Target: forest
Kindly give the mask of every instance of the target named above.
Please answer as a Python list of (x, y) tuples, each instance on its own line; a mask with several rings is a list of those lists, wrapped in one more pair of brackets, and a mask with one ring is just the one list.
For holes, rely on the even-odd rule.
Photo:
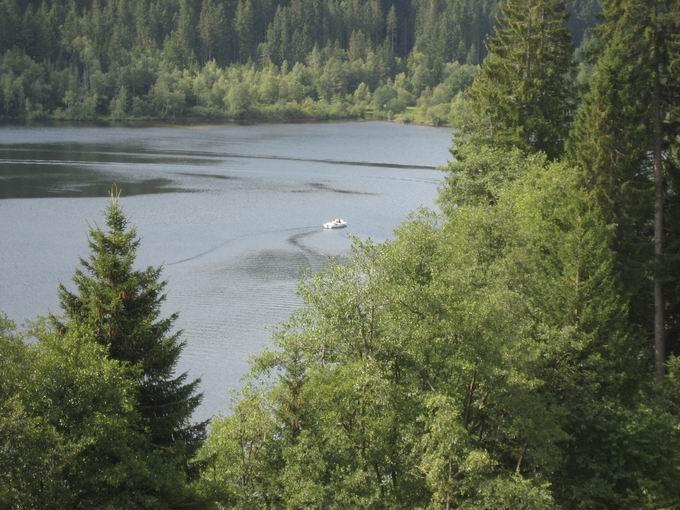
[[(328, 0), (28, 0), (0, 0), (0, 118), (21, 119), (117, 120), (134, 119), (273, 119), (386, 118), (440, 125), (449, 123), (451, 98), (470, 84), (486, 52), (485, 38), (492, 32), (497, 0)], [(572, 0), (570, 28), (577, 46), (593, 23), (598, 9), (597, 0)]]
[[(414, 92), (437, 94), (449, 70), (479, 66), (448, 103), (454, 141), (439, 192), (438, 210), (416, 210), (387, 243), (356, 241), (349, 261), (332, 263), (299, 283), (304, 305), (276, 332), (271, 349), (260, 354), (229, 415), (196, 424), (190, 417), (201, 399), (199, 382), (173, 372), (184, 343), (173, 327), (176, 316), (161, 316), (165, 285), (159, 268), (137, 269), (135, 261), (140, 241), (114, 188), (104, 228), (91, 227), (89, 253), (74, 276), (74, 289), (60, 288), (62, 315), (43, 318), (23, 332), (0, 315), (0, 508), (277, 508), (586, 509), (671, 509), (680, 507), (680, 4), (675, 0), (605, 0), (584, 45), (574, 33), (584, 19), (568, 16), (574, 4), (559, 0), (504, 0), (498, 4), (458, 1), (395, 2), (321, 1), (203, 1), (200, 12), (189, 2), (70, 2), (66, 10), (49, 1), (26, 5), (4, 0), (1, 6), (25, 29), (27, 19), (46, 29), (64, 19), (60, 42), (16, 45), (23, 32), (3, 30), (3, 95), (16, 83), (26, 109), (66, 113), (75, 105), (106, 116), (110, 108), (153, 108), (161, 89), (178, 100), (176, 114), (209, 106), (179, 83), (205, 83), (205, 94), (235, 73), (254, 78), (240, 83), (250, 91), (264, 84), (254, 77), (302, 75), (330, 69), (393, 62), (382, 79), (370, 72), (358, 85), (371, 97), (400, 82)], [(328, 96), (306, 93), (297, 103), (348, 102), (349, 79)], [(223, 17), (235, 22), (216, 39), (208, 25)], [(97, 25), (104, 12), (125, 22)], [(307, 25), (294, 16), (312, 16)]]

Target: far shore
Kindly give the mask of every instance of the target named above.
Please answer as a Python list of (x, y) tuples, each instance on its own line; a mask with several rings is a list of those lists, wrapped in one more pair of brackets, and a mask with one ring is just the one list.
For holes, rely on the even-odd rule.
[(368, 116), (307, 116), (303, 117), (257, 116), (244, 118), (191, 116), (181, 117), (132, 117), (120, 118), (102, 117), (83, 119), (78, 119), (49, 116), (30, 119), (23, 118), (0, 118), (0, 126), (32, 127), (30, 126), (46, 127), (83, 126), (114, 127), (166, 127), (189, 126), (240, 125), (244, 126), (270, 124), (303, 124), (357, 122), (389, 122), (399, 124), (410, 124), (421, 126), (447, 128), (451, 126), (447, 123), (435, 124), (422, 119), (414, 119), (403, 114), (391, 115), (377, 115), (373, 114)]

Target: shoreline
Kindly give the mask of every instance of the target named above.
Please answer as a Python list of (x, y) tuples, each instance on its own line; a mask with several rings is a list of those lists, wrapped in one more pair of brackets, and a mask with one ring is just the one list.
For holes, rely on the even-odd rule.
[(283, 118), (275, 116), (271, 117), (266, 116), (241, 119), (226, 118), (192, 117), (171, 118), (153, 117), (138, 117), (119, 119), (113, 119), (104, 117), (91, 119), (40, 118), (32, 119), (0, 119), (0, 127), (59, 127), (80, 126), (103, 127), (183, 127), (214, 126), (221, 125), (248, 126), (272, 124), (319, 124), (357, 122), (385, 122), (397, 124), (439, 128), (452, 128), (449, 124), (434, 125), (434, 123), (420, 122), (397, 115), (393, 117), (387, 116), (353, 117), (355, 116), (337, 117), (295, 117)]

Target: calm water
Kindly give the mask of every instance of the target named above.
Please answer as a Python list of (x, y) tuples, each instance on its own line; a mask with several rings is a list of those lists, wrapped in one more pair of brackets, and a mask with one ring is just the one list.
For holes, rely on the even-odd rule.
[[(110, 184), (115, 182), (123, 189), (123, 205), (143, 239), (139, 253), (139, 265), (163, 265), (169, 291), (165, 312), (179, 311), (178, 324), (187, 343), (179, 368), (201, 377), (204, 400), (197, 419), (228, 411), (230, 399), (248, 368), (248, 359), (269, 345), (273, 326), (285, 320), (300, 303), (295, 291), (301, 271), (321, 269), (329, 257), (347, 254), (351, 236), (379, 241), (389, 238), (394, 227), (418, 206), (433, 206), (441, 174), (434, 167), (447, 161), (451, 134), (445, 129), (372, 122), (368, 123), (177, 127), (0, 127), (0, 308), (18, 323), (49, 311), (58, 313), (56, 284), (63, 281), (68, 287), (79, 256), (87, 255), (87, 225), (101, 224)], [(323, 232), (320, 224), (340, 215), (349, 222), (349, 229)]]

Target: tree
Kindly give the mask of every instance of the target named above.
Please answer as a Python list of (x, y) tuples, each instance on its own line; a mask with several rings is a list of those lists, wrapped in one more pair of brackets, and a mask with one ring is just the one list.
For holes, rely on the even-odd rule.
[(194, 2), (190, 2), (186, 0), (180, 0), (178, 4), (179, 7), (177, 17), (177, 23), (175, 33), (178, 39), (178, 43), (188, 59), (181, 64), (185, 67), (189, 66), (195, 61), (196, 35), (196, 28)]
[[(674, 468), (677, 456), (676, 368), (666, 387), (668, 409), (640, 395), (641, 344), (627, 320), (627, 300), (622, 300), (610, 245), (613, 232), (581, 183), (577, 168), (541, 155), (484, 147), (452, 164), (442, 191), (443, 218), (424, 212), (400, 227), (389, 244), (358, 243), (348, 264), (332, 265), (301, 285), (304, 305), (276, 337), (276, 351), (259, 355), (253, 373), (264, 378), (257, 392), (245, 391), (233, 414), (218, 425), (202, 455), (211, 462), (200, 485), (224, 505), (301, 507), (370, 506), (456, 508), (640, 507), (645, 505), (674, 507), (679, 500)], [(645, 442), (658, 442), (664, 436), (671, 450), (667, 456), (644, 448)]]
[(268, 403), (262, 395), (246, 391), (244, 397), (235, 407), (231, 416), (216, 419), (211, 426), (211, 433), (199, 455), (206, 467), (198, 483), (199, 491), (208, 498), (230, 508), (247, 509), (279, 507), (280, 499), (275, 496), (281, 488), (276, 486), (276, 468), (280, 461), (280, 453), (274, 439), (277, 433), (276, 424), (267, 408)]
[(143, 425), (153, 446), (169, 454), (183, 472), (189, 471), (189, 461), (204, 439), (206, 423), (192, 424), (189, 419), (203, 397), (195, 392), (200, 380), (187, 382), (187, 374), (174, 375), (174, 370), (184, 345), (179, 333), (170, 333), (178, 314), (161, 319), (161, 306), (165, 299), (165, 282), (159, 280), (161, 269), (149, 267), (144, 270), (133, 269), (139, 241), (134, 228), (130, 228), (119, 202), (119, 192), (114, 188), (111, 203), (105, 212), (108, 232), (96, 227), (90, 229), (90, 254), (87, 260), (81, 258), (81, 268), (76, 270), (74, 278), (77, 290), (73, 293), (61, 284), (59, 290), (60, 303), (64, 313), (64, 318), (51, 317), (51, 321), (61, 335), (67, 335), (69, 331), (85, 328), (106, 350), (111, 359), (118, 360), (138, 369), (136, 407), (142, 417)]
[(238, 54), (240, 62), (244, 63), (253, 58), (257, 40), (255, 30), (255, 13), (253, 7), (252, 0), (238, 0), (237, 8), (234, 19), (234, 30), (238, 39)]
[(118, 91), (114, 97), (111, 101), (109, 109), (112, 118), (116, 119), (120, 119), (124, 118), (127, 114), (128, 108), (128, 92), (126, 86), (121, 86)]
[(605, 22), (598, 32), (602, 49), (593, 73), (589, 91), (579, 112), (570, 145), (571, 158), (581, 166), (585, 185), (592, 189), (594, 197), (610, 221), (618, 227), (613, 247), (617, 253), (620, 276), (631, 303), (632, 320), (646, 331), (653, 331), (655, 378), (659, 383), (663, 376), (666, 357), (666, 329), (680, 318), (680, 297), (672, 284), (671, 261), (677, 261), (680, 251), (676, 230), (664, 223), (664, 215), (671, 218), (678, 215), (677, 186), (678, 161), (671, 156), (677, 149), (677, 105), (680, 101), (680, 69), (672, 65), (673, 54), (677, 56), (676, 35), (680, 29), (680, 4), (670, 1), (604, 1), (603, 10)]
[(199, 35), (202, 45), (203, 53), (203, 63), (207, 62), (214, 58), (221, 64), (225, 63), (230, 55), (228, 51), (224, 51), (225, 47), (227, 24), (224, 4), (221, 2), (216, 3), (215, 0), (204, 0), (201, 9), (198, 28)]
[(569, 0), (569, 8), (570, 12), (569, 27), (573, 42), (575, 47), (579, 47), (584, 40), (591, 28), (597, 24), (597, 18), (601, 12), (601, 0)]
[(560, 156), (567, 133), (573, 104), (573, 91), (569, 76), (572, 66), (570, 37), (566, 27), (567, 17), (566, 2), (562, 0), (507, 0), (501, 4), (495, 36), (488, 43), (488, 55), (467, 97), (473, 115), (464, 117), (455, 127), (459, 129), (457, 139), (464, 143), (466, 138), (504, 147), (517, 147), (531, 151), (542, 151), (552, 158)]
[(95, 342), (91, 332), (76, 325), (63, 335), (56, 335), (41, 329), (35, 332), (39, 342), (25, 346), (0, 314), (0, 366), (3, 376), (0, 386), (0, 508), (136, 508), (165, 505), (169, 502), (181, 500), (179, 486), (167, 470), (157, 469), (161, 466), (139, 427), (139, 416), (135, 408), (134, 367), (107, 357), (105, 348)]
[(388, 39), (391, 52), (394, 52), (396, 47), (398, 31), (398, 20), (394, 4), (390, 7), (386, 21), (386, 31)]

